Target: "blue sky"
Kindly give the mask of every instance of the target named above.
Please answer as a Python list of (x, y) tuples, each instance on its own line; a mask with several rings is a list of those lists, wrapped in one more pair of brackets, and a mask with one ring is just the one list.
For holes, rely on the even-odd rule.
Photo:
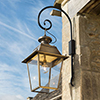
[[(53, 5), (53, 4), (55, 0), (0, 0), (0, 100), (25, 100), (25, 99), (30, 96), (33, 97), (37, 94), (31, 92), (30, 90), (28, 78), (27, 69), (26, 65), (21, 63), (22, 60), (32, 53), (33, 49), (39, 45), (38, 41), (38, 38), (44, 34), (44, 31), (38, 26), (37, 19), (38, 14), (41, 9), (46, 6)], [(41, 23), (46, 17), (51, 18), (52, 24), (53, 22), (53, 27), (48, 31), (50, 32), (56, 36), (58, 41), (53, 45), (56, 45), (57, 46), (60, 51), (61, 51), (62, 47), (62, 33), (61, 35), (62, 27), (61, 18), (59, 17), (50, 16), (49, 14), (52, 9), (45, 10), (41, 17)]]

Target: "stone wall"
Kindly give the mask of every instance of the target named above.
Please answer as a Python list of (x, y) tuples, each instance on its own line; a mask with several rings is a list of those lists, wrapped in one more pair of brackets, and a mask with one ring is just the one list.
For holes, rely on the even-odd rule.
[(79, 32), (80, 30), (80, 35), (81, 55), (82, 53), (81, 60), (82, 76), (82, 85), (81, 83), (82, 87), (81, 86), (82, 90), (82, 100), (100, 100), (100, 82), (99, 84), (100, 78), (100, 15), (96, 16), (98, 15), (85, 14), (85, 16), (80, 16), (80, 22), (79, 24), (80, 28)]
[[(100, 15), (87, 14), (83, 14), (81, 15), (76, 15), (72, 18), (73, 28), (73, 39), (77, 40), (76, 41), (76, 54), (74, 60), (74, 67), (75, 77), (74, 81), (75, 85), (73, 88), (70, 84), (71, 74), (70, 58), (65, 61), (64, 63), (62, 75), (62, 100), (100, 100), (100, 83), (99, 85), (100, 77)], [(70, 28), (69, 23), (65, 15), (62, 14), (62, 21), (63, 25), (62, 32), (62, 48), (63, 54), (68, 54), (68, 42), (70, 39)], [(67, 12), (67, 4), (65, 4), (63, 8), (63, 10)]]
[[(80, 83), (81, 85), (80, 81), (81, 81), (80, 75), (81, 73), (79, 65), (80, 59), (80, 54), (81, 56), (80, 51), (79, 32), (79, 18), (80, 17), (76, 16), (72, 19), (72, 23), (74, 27), (73, 28), (73, 39), (76, 40), (76, 53), (74, 63), (75, 73), (75, 77), (77, 77), (74, 81), (75, 83), (75, 87), (73, 87), (70, 85), (71, 73), (71, 60), (70, 56), (69, 59), (67, 59), (64, 63), (63, 69), (62, 72), (62, 100), (80, 100)], [(68, 49), (69, 51), (68, 43), (70, 40), (70, 27), (69, 22), (66, 17), (66, 16), (62, 14), (62, 24), (63, 22), (62, 27), (63, 25), (62, 30), (62, 50), (63, 54), (67, 54), (68, 56), (69, 52)], [(67, 6), (66, 4), (63, 8), (63, 10), (67, 12)]]

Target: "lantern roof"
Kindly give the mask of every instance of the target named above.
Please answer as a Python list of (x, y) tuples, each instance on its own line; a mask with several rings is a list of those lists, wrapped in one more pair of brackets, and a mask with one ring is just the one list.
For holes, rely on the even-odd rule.
[(41, 43), (40, 45), (33, 50), (32, 54), (27, 57), (27, 58), (22, 61), (22, 63), (27, 63), (30, 59), (31, 61), (31, 58), (35, 56), (35, 55), (39, 53), (44, 54), (48, 54), (49, 55), (61, 57), (65, 59), (69, 57), (67, 56), (61, 55), (61, 54), (57, 48), (56, 46), (48, 45), (50, 44), (45, 44)]

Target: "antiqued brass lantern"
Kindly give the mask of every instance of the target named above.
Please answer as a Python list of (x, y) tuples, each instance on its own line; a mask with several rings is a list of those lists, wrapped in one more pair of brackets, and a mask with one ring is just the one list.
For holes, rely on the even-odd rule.
[(37, 47), (34, 50), (32, 54), (27, 57), (27, 58), (22, 61), (22, 63), (26, 63), (27, 65), (28, 72), (29, 78), (30, 88), (32, 92), (43, 92), (41, 93), (45, 92), (48, 93), (58, 89), (60, 80), (61, 73), (62, 63), (64, 59), (69, 58), (66, 56), (61, 55), (61, 54), (55, 46), (51, 46), (49, 43), (53, 40), (51, 38), (45, 35), (45, 36), (40, 37), (38, 41), (42, 43)]
[(68, 57), (63, 55), (58, 51), (57, 47), (53, 46), (49, 44), (50, 42), (51, 44), (52, 40), (49, 36), (46, 35), (46, 31), (47, 32), (51, 35), (54, 37), (56, 36), (53, 36), (54, 35), (50, 33), (46, 30), (49, 30), (52, 26), (52, 25), (51, 21), (47, 19), (44, 22), (44, 24), (45, 26), (47, 21), (50, 25), (48, 28), (43, 27), (40, 23), (40, 16), (42, 12), (46, 9), (50, 8), (54, 8), (59, 10), (65, 14), (69, 21), (70, 25), (70, 32), (71, 40), (69, 42), (69, 55), (71, 55), (71, 73), (72, 75), (70, 83), (73, 87), (74, 85), (73, 81), (74, 77), (73, 64), (73, 60), (75, 53), (75, 40), (72, 39), (72, 25), (71, 20), (67, 13), (63, 10), (60, 8), (59, 8), (52, 6), (48, 6), (44, 8), (39, 12), (38, 19), (38, 24), (44, 31), (45, 29), (45, 33), (44, 36), (40, 37), (38, 40), (41, 44), (33, 50), (32, 54), (27, 57), (27, 58), (22, 61), (22, 63), (26, 63), (27, 65), (28, 74), (29, 78), (30, 88), (32, 92), (47, 93), (51, 92), (58, 89), (60, 81), (62, 65), (63, 64), (63, 60), (67, 59)]

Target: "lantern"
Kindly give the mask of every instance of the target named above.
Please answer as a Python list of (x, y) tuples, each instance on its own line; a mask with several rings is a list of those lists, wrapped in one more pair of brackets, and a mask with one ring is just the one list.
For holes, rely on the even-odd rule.
[(61, 75), (61, 72), (63, 61), (64, 60), (69, 57), (65, 56), (61, 55), (61, 54), (56, 47), (49, 44), (52, 40), (51, 38), (45, 35), (41, 37), (37, 40), (42, 43), (41, 44), (33, 50), (32, 54), (30, 54), (27, 58), (22, 61), (22, 63), (26, 63), (27, 65), (28, 74), (29, 78), (30, 88), (32, 92), (47, 93), (51, 92), (58, 89)]

